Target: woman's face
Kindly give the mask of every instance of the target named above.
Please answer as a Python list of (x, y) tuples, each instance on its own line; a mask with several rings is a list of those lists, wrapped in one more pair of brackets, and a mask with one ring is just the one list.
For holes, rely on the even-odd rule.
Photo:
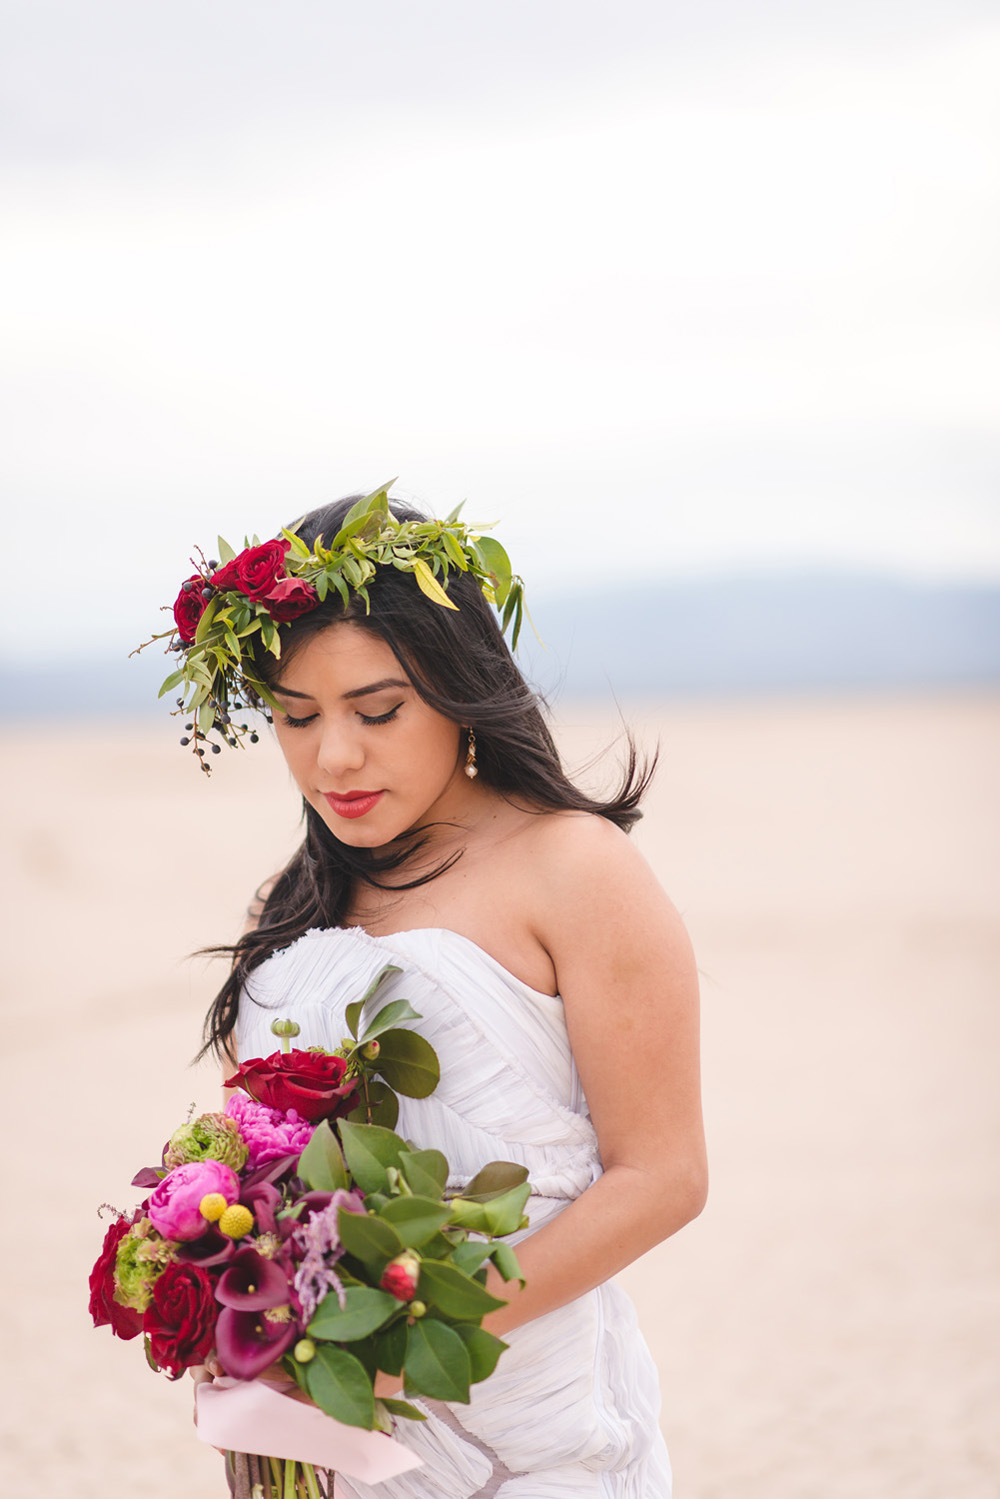
[(390, 647), (376, 635), (353, 623), (346, 622), (328, 627), (310, 639), (283, 666), (271, 690), (285, 712), (274, 714), (275, 733), (292, 775), (305, 798), (340, 841), (361, 848), (380, 848), (410, 829), (433, 821), (463, 821), (478, 788), (463, 774), (465, 736), (461, 727), (429, 707), (411, 686)]

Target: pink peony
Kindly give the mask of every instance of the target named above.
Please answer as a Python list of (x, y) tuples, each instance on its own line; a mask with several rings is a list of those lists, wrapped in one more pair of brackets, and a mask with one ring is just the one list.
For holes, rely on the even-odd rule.
[(199, 1210), (202, 1199), (210, 1193), (221, 1193), (230, 1205), (238, 1200), (240, 1189), (238, 1177), (232, 1168), (214, 1159), (184, 1164), (169, 1172), (149, 1197), (147, 1214), (153, 1225), (164, 1238), (188, 1242), (202, 1236), (210, 1226)]
[(240, 1133), (250, 1150), (246, 1169), (251, 1171), (285, 1155), (300, 1153), (308, 1143), (316, 1127), (314, 1123), (301, 1118), (295, 1109), (279, 1110), (260, 1103), (241, 1093), (235, 1093), (226, 1103), (226, 1114), (235, 1120)]

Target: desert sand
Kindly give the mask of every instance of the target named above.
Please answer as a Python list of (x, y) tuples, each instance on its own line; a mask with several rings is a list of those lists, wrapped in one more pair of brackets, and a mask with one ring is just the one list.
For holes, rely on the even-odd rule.
[[(713, 1180), (705, 1214), (624, 1274), (660, 1369), (677, 1499), (994, 1499), (1000, 1491), (1000, 1090), (999, 1083), (1000, 701), (994, 693), (644, 705), (630, 715), (643, 744), (661, 743), (662, 766), (637, 838), (690, 925), (703, 975), (705, 1097)], [(173, 1385), (147, 1371), (139, 1344), (123, 1345), (89, 1326), (86, 1279), (103, 1234), (98, 1204), (132, 1205), (132, 1172), (158, 1156), (165, 1134), (190, 1106), (217, 1107), (216, 1069), (187, 1067), (221, 969), (187, 954), (235, 935), (254, 884), (279, 865), (297, 840), (298, 804), (273, 746), (220, 757), (210, 784), (163, 724), (40, 724), (3, 733), (4, 996), (3, 1493), (222, 1499), (220, 1460), (193, 1435), (190, 1380)], [(615, 733), (616, 719), (591, 707), (562, 707), (558, 722), (569, 762), (579, 763)]]

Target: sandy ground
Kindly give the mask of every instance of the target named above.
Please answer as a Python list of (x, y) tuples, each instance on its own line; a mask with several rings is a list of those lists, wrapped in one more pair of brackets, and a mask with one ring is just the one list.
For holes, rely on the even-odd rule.
[[(1000, 1492), (999, 986), (1000, 699), (974, 695), (673, 705), (632, 715), (644, 743), (662, 742), (662, 769), (639, 835), (645, 851), (688, 920), (703, 971), (706, 1098), (714, 1187), (706, 1214), (624, 1276), (659, 1364), (678, 1499), (946, 1499), (994, 1499)], [(215, 1072), (186, 1069), (218, 970), (185, 954), (236, 933), (249, 892), (296, 841), (297, 804), (272, 748), (225, 758), (209, 785), (177, 746), (171, 725), (9, 731), (0, 741), (3, 775), (4, 1040), (3, 1493), (220, 1499), (219, 1459), (193, 1437), (189, 1381), (173, 1386), (148, 1372), (139, 1351), (89, 1327), (85, 1280), (102, 1236), (97, 1203), (130, 1204), (129, 1178), (191, 1104), (216, 1106)], [(565, 709), (561, 736), (573, 762), (614, 733), (612, 719)]]

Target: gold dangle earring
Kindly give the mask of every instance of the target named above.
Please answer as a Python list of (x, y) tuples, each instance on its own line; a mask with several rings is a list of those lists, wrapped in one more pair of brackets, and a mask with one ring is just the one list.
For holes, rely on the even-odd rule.
[(465, 774), (470, 780), (475, 778), (479, 772), (476, 763), (476, 744), (474, 732), (470, 726), (468, 733), (468, 740), (466, 762), (464, 768)]

